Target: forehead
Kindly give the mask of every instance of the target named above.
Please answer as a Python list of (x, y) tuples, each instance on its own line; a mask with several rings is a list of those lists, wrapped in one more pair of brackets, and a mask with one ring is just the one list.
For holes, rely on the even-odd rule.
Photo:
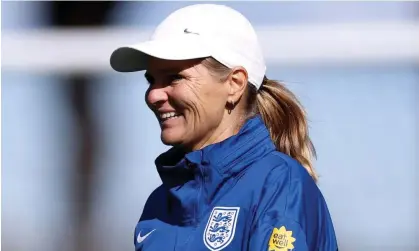
[(167, 60), (150, 57), (148, 60), (148, 66), (147, 64), (146, 74), (156, 75), (171, 73), (176, 73), (190, 69), (199, 64), (202, 60), (202, 59), (180, 60)]

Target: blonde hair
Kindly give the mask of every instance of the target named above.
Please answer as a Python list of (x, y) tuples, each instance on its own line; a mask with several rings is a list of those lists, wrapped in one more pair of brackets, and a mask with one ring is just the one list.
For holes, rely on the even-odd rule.
[[(249, 117), (259, 113), (270, 133), (270, 136), (278, 151), (282, 152), (296, 159), (308, 172), (315, 182), (319, 179), (313, 165), (313, 161), (316, 157), (316, 151), (308, 133), (308, 123), (305, 110), (294, 94), (281, 83), (278, 81), (270, 80), (265, 76), (262, 84), (259, 90), (249, 83), (245, 94), (246, 100), (246, 110)], [(212, 58), (205, 58), (202, 63), (213, 75), (221, 80), (226, 79), (231, 72), (231, 70)]]

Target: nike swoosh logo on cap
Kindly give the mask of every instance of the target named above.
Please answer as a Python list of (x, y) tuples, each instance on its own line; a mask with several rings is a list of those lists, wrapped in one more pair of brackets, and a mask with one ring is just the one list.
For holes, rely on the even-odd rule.
[(185, 30), (184, 28), (184, 33), (190, 34), (194, 34), (199, 35), (199, 33), (193, 32), (186, 28)]
[(139, 233), (137, 237), (137, 241), (138, 243), (142, 243), (150, 234), (156, 230), (157, 229), (153, 229), (153, 230), (146, 234), (147, 235), (141, 236), (141, 230)]

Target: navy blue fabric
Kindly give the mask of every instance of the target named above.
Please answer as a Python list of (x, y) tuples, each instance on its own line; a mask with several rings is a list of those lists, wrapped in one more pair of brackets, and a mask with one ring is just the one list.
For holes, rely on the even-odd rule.
[(334, 251), (338, 250), (333, 224), (325, 201), (319, 189), (307, 172), (299, 163), (289, 156), (277, 151), (260, 116), (256, 116), (248, 120), (238, 134), (223, 141), (186, 154), (176, 148), (172, 148), (158, 157), (155, 162), (163, 184), (150, 195), (135, 230), (134, 240), (135, 250), (155, 251), (180, 250), (186, 251), (213, 250), (266, 250), (285, 251), (289, 250), (304, 251)]

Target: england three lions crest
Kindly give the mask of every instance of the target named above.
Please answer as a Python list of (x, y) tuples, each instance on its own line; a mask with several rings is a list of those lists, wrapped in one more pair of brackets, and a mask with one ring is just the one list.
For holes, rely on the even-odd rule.
[(229, 245), (234, 238), (237, 220), (240, 208), (238, 207), (214, 207), (208, 220), (205, 230), (203, 238), (204, 238), (204, 242), (207, 248), (213, 251), (218, 251), (223, 249)]

